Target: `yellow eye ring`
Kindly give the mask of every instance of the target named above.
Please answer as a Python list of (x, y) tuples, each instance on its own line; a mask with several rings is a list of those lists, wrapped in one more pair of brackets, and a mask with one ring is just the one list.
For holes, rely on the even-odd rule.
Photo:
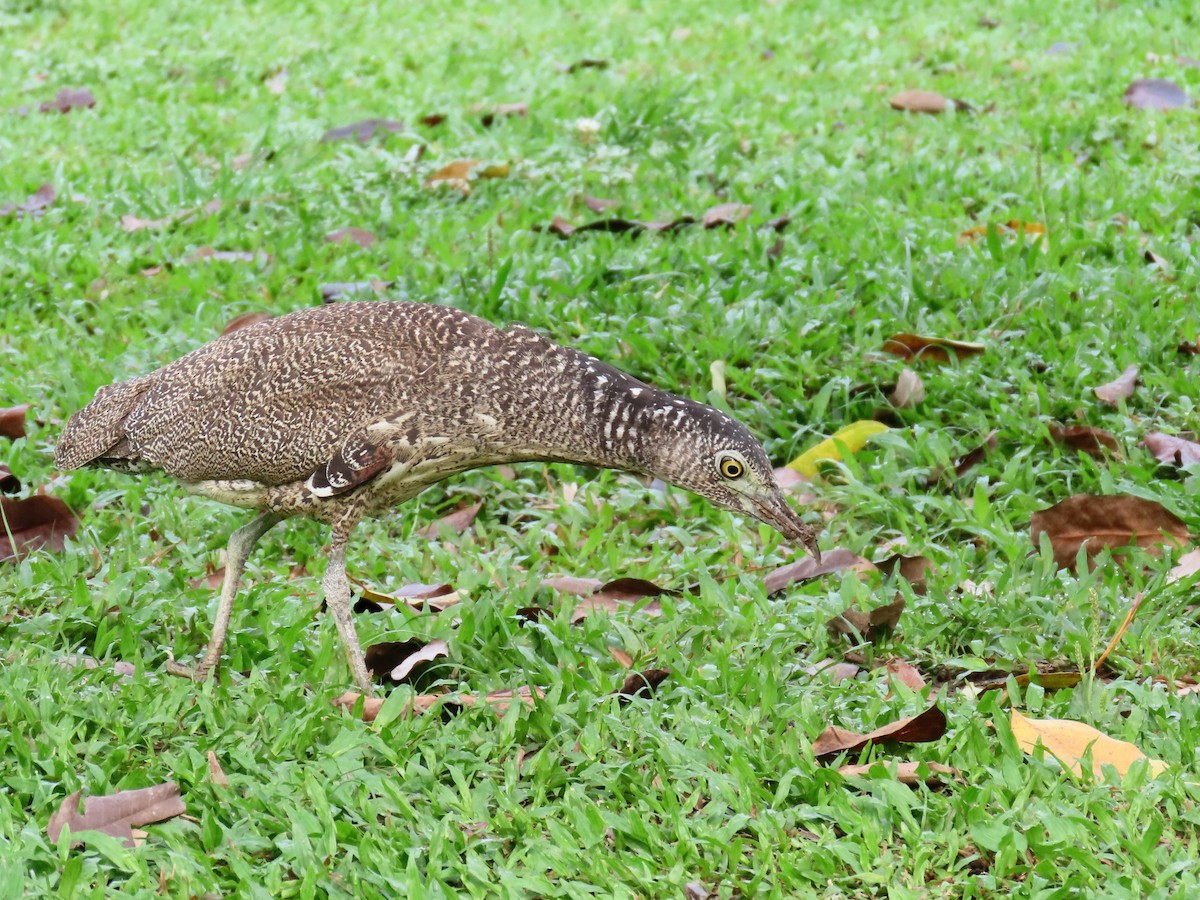
[(741, 462), (731, 457), (726, 457), (719, 462), (719, 471), (725, 478), (732, 479), (740, 478), (744, 473), (744, 467)]

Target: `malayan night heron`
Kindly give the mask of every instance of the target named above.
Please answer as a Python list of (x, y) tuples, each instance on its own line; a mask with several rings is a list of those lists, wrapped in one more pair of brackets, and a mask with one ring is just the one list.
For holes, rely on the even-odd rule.
[(347, 540), (362, 517), (396, 506), (451, 475), (487, 465), (527, 461), (571, 462), (649, 474), (768, 524), (817, 555), (816, 534), (787, 504), (760, 443), (737, 420), (708, 406), (655, 388), (581, 352), (558, 345), (522, 325), (503, 330), (457, 309), (407, 302), (357, 302), (302, 310), (236, 330), (143, 377), (102, 387), (91, 403), (70, 418), (56, 447), (56, 465), (63, 470), (92, 465), (131, 472), (160, 469), (200, 495), (261, 513), (229, 538), (224, 579), (208, 650), (194, 669), (168, 662), (169, 672), (204, 681), (220, 659), (234, 600), (249, 552), (264, 532), (286, 517), (302, 514), (329, 524), (333, 532), (323, 587), (354, 680), (361, 691), (371, 693), (371, 681), (354, 627), (345, 559)]

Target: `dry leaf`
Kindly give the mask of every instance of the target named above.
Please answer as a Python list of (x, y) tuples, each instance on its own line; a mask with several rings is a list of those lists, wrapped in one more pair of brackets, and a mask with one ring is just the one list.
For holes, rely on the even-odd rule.
[(460, 535), (470, 528), (481, 509), (483, 503), (478, 503), (463, 507), (443, 517), (421, 529), (417, 532), (418, 536), (429, 540), (438, 539), (444, 527), (456, 534)]
[(649, 669), (641, 672), (630, 672), (625, 678), (621, 686), (613, 693), (620, 696), (622, 705), (635, 697), (651, 697), (657, 688), (670, 674), (670, 669)]
[(1051, 439), (1072, 449), (1099, 458), (1104, 458), (1108, 451), (1120, 457), (1119, 447), (1115, 437), (1108, 431), (1090, 426), (1080, 425), (1061, 427), (1051, 423), (1049, 430)]
[(608, 60), (595, 58), (584, 58), (568, 65), (558, 65), (559, 70), (568, 74), (573, 74), (583, 69), (606, 69), (610, 64)]
[(586, 207), (595, 214), (602, 214), (611, 208), (616, 208), (622, 205), (621, 201), (617, 200), (597, 198), (589, 195), (585, 195), (583, 201)]
[(1046, 236), (1046, 228), (1043, 224), (1034, 222), (1025, 222), (1018, 220), (1011, 220), (1003, 224), (988, 225), (988, 224), (974, 226), (965, 230), (958, 235), (957, 241), (960, 245), (975, 242), (987, 236), (989, 228), (993, 228), (1000, 236), (1012, 238), (1018, 235), (1040, 239)]
[(67, 505), (57, 498), (45, 495), (36, 495), (25, 499), (0, 498), (0, 562), (17, 559), (19, 554), (28, 553), (41, 548), (56, 552), (62, 551), (66, 538), (75, 534), (80, 522)]
[[(954, 470), (956, 477), (961, 477), (969, 470), (982, 462), (991, 452), (995, 451), (998, 445), (998, 432), (993, 430), (985, 438), (981, 445), (966, 454), (955, 463)], [(942, 473), (939, 471), (936, 475), (935, 480), (939, 479)]]
[[(488, 705), (499, 715), (503, 715), (515, 701), (531, 708), (537, 699), (544, 697), (544, 691), (539, 688), (522, 687), (516, 691), (497, 691), (482, 697), (476, 694), (453, 694), (419, 695), (412, 698), (405, 707), (402, 714), (406, 716), (425, 713), (439, 704), (443, 704), (447, 707), (472, 707), (481, 703)], [(383, 697), (365, 697), (362, 718), (366, 722), (375, 721), (385, 701)], [(362, 695), (355, 692), (347, 692), (332, 701), (333, 706), (350, 710)]]
[(1114, 739), (1086, 724), (1070, 720), (1052, 719), (1028, 719), (1014, 709), (1011, 713), (1011, 729), (1020, 749), (1032, 755), (1039, 744), (1067, 768), (1078, 775), (1082, 775), (1084, 758), (1090, 754), (1092, 771), (1098, 777), (1103, 777), (1103, 766), (1113, 765), (1123, 777), (1136, 762), (1146, 760), (1153, 776), (1157, 776), (1168, 768), (1167, 763), (1146, 757), (1134, 744)]
[(1200, 549), (1194, 549), (1180, 556), (1176, 565), (1169, 571), (1167, 579), (1168, 583), (1178, 581), (1200, 572)]
[(822, 461), (839, 461), (843, 459), (843, 453), (856, 453), (864, 447), (871, 436), (888, 431), (888, 426), (872, 420), (860, 420), (847, 425), (788, 463), (788, 467), (809, 478), (815, 477), (818, 472), (817, 464)]
[(595, 593), (601, 588), (603, 583), (597, 579), (568, 576), (560, 576), (549, 579), (545, 579), (541, 582), (541, 586), (564, 592), (587, 596)]
[(1194, 106), (1195, 102), (1185, 91), (1172, 81), (1164, 79), (1140, 79), (1131, 83), (1124, 92), (1122, 100), (1125, 105), (1138, 109), (1164, 110)]
[(614, 646), (608, 646), (607, 649), (609, 653), (618, 664), (624, 669), (630, 669), (633, 665), (633, 659), (626, 651)]
[[(74, 668), (81, 667), (87, 670), (93, 670), (98, 669), (108, 664), (86, 655), (70, 654), (57, 660), (58, 664), (64, 668)], [(131, 663), (119, 660), (111, 661), (111, 670), (123, 680), (128, 680), (136, 674), (136, 667)]]
[(325, 235), (324, 240), (329, 243), (342, 244), (347, 242), (356, 244), (364, 248), (369, 248), (377, 242), (377, 238), (372, 232), (356, 227), (348, 227), (331, 232)]
[(229, 321), (222, 331), (222, 335), (226, 335), (238, 330), (272, 319), (273, 317), (271, 313), (263, 311), (252, 311), (240, 315)]
[(1147, 550), (1164, 543), (1182, 546), (1190, 537), (1184, 522), (1157, 502), (1126, 495), (1074, 495), (1052, 507), (1032, 514), (1031, 535), (1036, 548), (1043, 533), (1050, 539), (1055, 561), (1060, 568), (1074, 568), (1079, 547), (1084, 547), (1089, 558), (1105, 547), (1115, 549), (1134, 544)]
[(923, 336), (907, 333), (899, 333), (888, 338), (883, 345), (883, 351), (905, 358), (921, 361), (948, 362), (952, 358), (958, 358), (982, 354), (986, 349), (984, 344), (957, 341), (935, 337)]
[(1128, 398), (1133, 394), (1136, 385), (1139, 368), (1135, 365), (1129, 365), (1118, 378), (1113, 381), (1093, 389), (1096, 396), (1103, 402), (1109, 405), (1115, 406), (1119, 405), (1119, 401)]
[(58, 91), (53, 100), (42, 102), (39, 106), (39, 111), (43, 113), (59, 112), (65, 114), (77, 108), (90, 108), (95, 106), (96, 100), (91, 91), (85, 87), (78, 89), (65, 89)]
[(736, 224), (749, 216), (752, 211), (751, 206), (733, 203), (728, 203), (716, 206), (708, 210), (703, 214), (702, 221), (703, 227), (708, 230), (720, 227), (733, 228)]
[(21, 481), (11, 471), (6, 464), (0, 464), (0, 493), (9, 494), (15, 494), (21, 491)]
[(823, 552), (819, 562), (811, 557), (806, 557), (798, 561), (779, 568), (767, 574), (763, 579), (764, 590), (769, 594), (775, 594), (795, 583), (808, 581), (832, 573), (848, 569), (854, 569), (860, 572), (871, 571), (875, 568), (870, 562), (848, 550), (841, 548)]
[(923, 555), (909, 556), (896, 554), (874, 564), (879, 570), (889, 577), (897, 575), (910, 583), (915, 593), (924, 593), (928, 573), (934, 569), (933, 562)]
[(426, 188), (435, 188), (445, 186), (453, 187), (465, 193), (470, 193), (470, 186), (468, 180), (471, 171), (480, 164), (477, 160), (465, 159), (451, 162), (432, 173), (425, 182)]
[(35, 218), (39, 218), (44, 215), (46, 210), (56, 198), (57, 194), (53, 186), (49, 184), (43, 184), (31, 195), (24, 201), (18, 204), (10, 203), (0, 205), (0, 217), (13, 215), (18, 218), (25, 215)]
[(364, 655), (367, 668), (375, 677), (380, 678), (386, 675), (393, 683), (412, 682), (434, 661), (449, 656), (449, 649), (446, 641), (439, 639), (427, 642), (415, 639), (401, 642), (383, 642), (366, 647)]
[(874, 609), (869, 614), (851, 607), (828, 621), (827, 627), (832, 635), (844, 635), (854, 640), (861, 638), (874, 643), (890, 635), (898, 625), (898, 621), (905, 607), (905, 599), (898, 595), (894, 601)]
[(945, 733), (948, 724), (945, 715), (936, 704), (916, 716), (904, 718), (863, 735), (830, 725), (814, 742), (812, 749), (817, 760), (823, 762), (844, 753), (857, 753), (872, 743), (890, 740), (907, 743), (931, 742), (940, 739)]
[(1200, 444), (1181, 438), (1155, 432), (1146, 436), (1142, 443), (1158, 461), (1168, 464), (1172, 464), (1179, 467), (1200, 463)]
[(400, 132), (404, 130), (404, 124), (398, 121), (383, 119), (367, 119), (345, 126), (327, 130), (321, 138), (322, 142), (330, 142), (344, 140), (352, 137), (365, 144), (371, 140), (377, 133), (384, 134)]
[(201, 215), (215, 215), (223, 206), (223, 201), (219, 199), (214, 199), (198, 207), (178, 211), (159, 219), (145, 219), (129, 214), (123, 215), (120, 220), (120, 226), (123, 231), (131, 233), (143, 230), (158, 230), (180, 223), (184, 223), (192, 221)]
[(215, 753), (209, 749), (207, 756), (210, 782), (218, 787), (224, 788), (229, 786), (228, 779), (219, 762)]
[(21, 404), (14, 406), (0, 409), (0, 436), (15, 440), (26, 436), (25, 423), (30, 404)]
[(64, 827), (69, 827), (73, 836), (82, 831), (98, 831), (122, 840), (126, 847), (135, 847), (132, 827), (150, 824), (181, 815), (186, 811), (177, 783), (168, 782), (139, 790), (124, 790), (111, 795), (89, 797), (84, 800), (83, 813), (79, 813), (79, 801), (82, 791), (77, 791), (65, 798), (58, 811), (51, 816), (47, 829), (50, 841), (56, 844)]
[(926, 683), (920, 672), (908, 662), (898, 658), (894, 658), (887, 663), (887, 669), (889, 676), (898, 680), (914, 692), (920, 692), (926, 687)]
[(599, 220), (580, 226), (575, 226), (556, 216), (550, 226), (544, 230), (560, 237), (565, 238), (581, 233), (596, 231), (618, 234), (627, 233), (635, 237), (645, 232), (658, 233), (672, 233), (697, 222), (693, 216), (685, 215), (672, 220), (654, 221), (645, 221), (616, 218)]
[(932, 114), (942, 113), (950, 106), (952, 101), (935, 92), (917, 89), (903, 91), (894, 95), (889, 99), (889, 103), (894, 110)]
[(528, 103), (518, 102), (520, 103), (497, 104), (481, 116), (481, 124), (485, 127), (491, 127), (498, 119), (516, 116), (523, 117), (528, 114)]
[(889, 396), (889, 400), (896, 408), (906, 408), (914, 406), (922, 402), (925, 398), (925, 389), (922, 381), (915, 371), (905, 367), (901, 372), (897, 380), (896, 386)]
[(960, 773), (954, 768), (933, 762), (911, 761), (896, 763), (877, 762), (869, 764), (840, 766), (837, 770), (838, 774), (848, 778), (867, 778), (873, 771), (882, 772), (901, 783), (912, 786), (923, 784), (930, 787), (938, 787), (948, 780), (960, 780)]

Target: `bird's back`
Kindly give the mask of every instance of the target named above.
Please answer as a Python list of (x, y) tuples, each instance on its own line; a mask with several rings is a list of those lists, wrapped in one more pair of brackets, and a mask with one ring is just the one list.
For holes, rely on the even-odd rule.
[(243, 478), (274, 486), (301, 479), (326, 460), (348, 434), (381, 417), (404, 411), (406, 406), (435, 408), (441, 373), (453, 360), (498, 350), (511, 341), (542, 340), (547, 348), (560, 349), (526, 331), (518, 338), (461, 311), (425, 303), (343, 303), (304, 310), (234, 331), (140, 379), (108, 386), (68, 422), (57, 448), (56, 463), (66, 469), (92, 464), (123, 468), (159, 468), (185, 481)]

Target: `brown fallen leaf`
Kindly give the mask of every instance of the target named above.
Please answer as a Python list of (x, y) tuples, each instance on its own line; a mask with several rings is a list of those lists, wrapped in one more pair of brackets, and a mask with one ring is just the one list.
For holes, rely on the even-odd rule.
[(657, 233), (672, 233), (697, 222), (693, 216), (685, 215), (672, 220), (654, 221), (645, 221), (616, 218), (599, 220), (580, 226), (575, 226), (556, 216), (551, 225), (544, 230), (563, 238), (567, 238), (575, 234), (595, 231), (636, 236), (646, 232)]
[(957, 241), (959, 245), (975, 242), (987, 236), (989, 229), (993, 228), (1002, 237), (1014, 237), (1019, 235), (1041, 239), (1046, 236), (1046, 228), (1043, 224), (1034, 222), (1024, 222), (1020, 220), (1011, 220), (1002, 224), (986, 224), (974, 226), (965, 230), (958, 235)]
[(195, 590), (203, 589), (208, 592), (213, 592), (218, 590), (222, 587), (226, 574), (225, 566), (217, 567), (210, 562), (206, 564), (206, 575), (192, 580), (190, 584), (191, 588)]
[(378, 293), (389, 289), (394, 286), (394, 281), (387, 281), (375, 279), (367, 281), (332, 283), (321, 284), (319, 290), (323, 303), (332, 303), (360, 293)]
[(321, 142), (334, 142), (354, 138), (360, 143), (366, 144), (377, 134), (386, 134), (404, 131), (404, 124), (398, 121), (372, 118), (356, 122), (346, 126), (338, 127), (327, 130), (321, 138)]
[(1146, 436), (1142, 443), (1157, 460), (1166, 464), (1180, 467), (1200, 463), (1200, 444), (1186, 439), (1155, 432)]
[[(67, 669), (78, 668), (93, 670), (109, 665), (109, 663), (102, 662), (90, 656), (75, 654), (71, 654), (56, 660), (60, 666)], [(111, 661), (111, 670), (123, 680), (128, 680), (136, 674), (136, 667), (131, 663), (120, 660)]]
[(6, 464), (0, 464), (0, 493), (9, 494), (15, 494), (20, 492), (21, 488), (21, 481), (11, 471)]
[(854, 608), (847, 609), (827, 622), (827, 627), (832, 636), (843, 635), (855, 640), (863, 639), (875, 643), (891, 634), (895, 629), (905, 606), (904, 598), (898, 595), (893, 602), (874, 608), (868, 614)]
[(244, 262), (254, 262), (256, 257), (253, 252), (245, 251), (217, 250), (209, 246), (203, 246), (198, 248), (185, 258), (185, 263), (210, 262), (223, 262), (227, 263)]
[(418, 536), (430, 540), (438, 539), (444, 527), (456, 535), (460, 535), (470, 528), (481, 509), (482, 502), (462, 507), (430, 524), (421, 529), (417, 532)]
[(937, 763), (920, 761), (909, 761), (897, 763), (885, 763), (879, 761), (869, 764), (840, 766), (836, 771), (845, 778), (865, 778), (880, 773), (907, 785), (913, 786), (921, 784), (931, 787), (939, 787), (948, 780), (961, 780), (960, 773), (954, 768)]
[(604, 69), (608, 68), (610, 64), (608, 60), (595, 58), (584, 58), (568, 65), (560, 64), (558, 66), (559, 70), (567, 74), (573, 74), (584, 69)]
[(0, 436), (15, 440), (26, 436), (25, 424), (30, 404), (22, 404), (0, 409)]
[(621, 686), (612, 692), (620, 697), (620, 703), (624, 704), (636, 697), (651, 697), (657, 688), (670, 674), (670, 669), (648, 669), (640, 672), (631, 672), (627, 674)]
[(367, 249), (377, 243), (377, 238), (372, 232), (356, 227), (349, 227), (330, 232), (323, 237), (327, 243), (339, 244), (352, 243)]
[(473, 169), (480, 165), (479, 161), (471, 159), (454, 160), (434, 172), (425, 180), (425, 187), (432, 188), (447, 186), (455, 188), (465, 193), (470, 193), (470, 185), (468, 179)]
[(910, 556), (896, 554), (873, 564), (888, 577), (898, 576), (909, 582), (915, 593), (923, 594), (926, 586), (927, 575), (934, 569), (933, 561), (922, 555)]
[[(84, 801), (83, 812), (79, 812), (79, 801), (83, 791), (76, 791), (66, 797), (57, 812), (52, 815), (47, 826), (47, 832), (51, 843), (57, 843), (64, 828), (69, 828), (73, 836), (81, 831), (98, 831), (119, 839), (128, 847), (136, 846), (131, 828), (161, 821), (181, 815), (186, 811), (178, 785), (173, 781), (141, 789), (120, 791), (111, 795), (87, 797)], [(73, 846), (83, 843), (72, 841)]]
[(630, 669), (633, 665), (633, 658), (626, 652), (618, 647), (609, 645), (606, 649), (616, 662), (624, 669)]
[(780, 234), (787, 229), (791, 222), (791, 215), (784, 214), (766, 221), (761, 227), (773, 230)]
[(514, 103), (497, 104), (481, 116), (481, 124), (485, 127), (491, 127), (498, 120), (510, 117), (525, 117), (528, 113), (528, 104), (523, 102)]
[(885, 741), (909, 743), (931, 742), (939, 739), (946, 733), (948, 719), (936, 704), (918, 715), (901, 719), (876, 729), (868, 734), (860, 734), (831, 725), (813, 742), (812, 751), (818, 761), (825, 762), (843, 753), (857, 753), (870, 744)]
[(229, 321), (222, 331), (222, 335), (226, 335), (238, 330), (267, 321), (273, 318), (272, 314), (262, 310), (244, 313)]
[(584, 195), (583, 200), (585, 206), (594, 213), (598, 214), (602, 214), (608, 210), (622, 206), (622, 201), (611, 199), (598, 198), (588, 195)]
[(131, 233), (143, 230), (159, 230), (167, 227), (192, 221), (202, 215), (211, 216), (220, 211), (224, 204), (221, 199), (213, 199), (200, 206), (179, 211), (158, 219), (145, 219), (129, 214), (123, 215), (120, 220), (120, 226), (123, 231)]
[(684, 885), (684, 900), (710, 900), (714, 895), (705, 884), (699, 881), (690, 881)]
[(439, 639), (428, 642), (418, 639), (398, 642), (383, 642), (367, 647), (364, 653), (367, 669), (378, 679), (386, 678), (395, 684), (411, 682), (421, 675), (433, 661), (450, 656), (447, 642)]
[(210, 750), (207, 753), (207, 757), (209, 773), (209, 779), (212, 784), (220, 788), (225, 788), (230, 786), (226, 775), (222, 768), (214, 751)]
[(899, 681), (915, 692), (919, 692), (927, 686), (925, 680), (919, 671), (907, 661), (897, 658), (893, 658), (887, 662), (887, 669), (889, 676)]
[(1168, 583), (1178, 581), (1200, 572), (1200, 549), (1194, 549), (1180, 556), (1176, 565), (1169, 571), (1167, 579)]
[(26, 215), (36, 219), (44, 215), (46, 210), (57, 197), (55, 188), (49, 184), (43, 184), (31, 195), (24, 201), (20, 203), (7, 203), (0, 206), (0, 217), (11, 216), (20, 217)]
[(726, 203), (711, 208), (702, 215), (702, 225), (708, 231), (719, 227), (734, 228), (741, 221), (747, 218), (752, 211), (752, 206), (734, 203)]
[(952, 106), (958, 111), (970, 111), (971, 105), (959, 99), (947, 98), (936, 92), (918, 89), (912, 89), (899, 92), (889, 99), (889, 103), (892, 108), (901, 111), (931, 114), (938, 114), (944, 112)]
[(1120, 458), (1119, 446), (1115, 437), (1109, 431), (1084, 425), (1061, 426), (1050, 424), (1049, 431), (1051, 439), (1075, 451), (1082, 452), (1097, 458), (1104, 458), (1109, 452)]
[(66, 538), (74, 535), (79, 525), (79, 521), (67, 505), (57, 498), (46, 495), (36, 495), (25, 499), (0, 498), (0, 562), (17, 559), (19, 555), (44, 548), (54, 552), (62, 551)]
[(1039, 745), (1068, 769), (1078, 775), (1082, 775), (1084, 762), (1090, 757), (1091, 772), (1102, 778), (1105, 765), (1112, 765), (1123, 777), (1136, 762), (1145, 761), (1153, 778), (1169, 768), (1165, 762), (1149, 758), (1133, 744), (1111, 738), (1091, 726), (1076, 721), (1057, 719), (1029, 719), (1013, 709), (1011, 713), (1011, 728), (1018, 745), (1026, 753), (1033, 754)]
[(77, 108), (90, 108), (96, 106), (96, 99), (90, 90), (85, 88), (59, 90), (52, 101), (45, 101), (38, 105), (39, 112), (46, 113), (56, 112), (66, 114)]
[(564, 592), (586, 596), (596, 593), (604, 584), (598, 579), (569, 576), (561, 576), (542, 580), (541, 586)]
[(1109, 405), (1117, 406), (1121, 400), (1129, 398), (1133, 393), (1136, 385), (1139, 368), (1135, 365), (1129, 365), (1118, 378), (1113, 381), (1093, 389), (1096, 396), (1103, 402)]
[[(953, 469), (955, 476), (960, 478), (968, 471), (983, 462), (998, 446), (998, 431), (992, 430), (985, 438), (982, 444), (969, 452), (957, 460)], [(939, 480), (944, 473), (940, 470), (934, 473), (934, 481)]]
[(1034, 513), (1031, 522), (1031, 537), (1036, 548), (1043, 533), (1049, 538), (1056, 563), (1060, 568), (1074, 568), (1079, 548), (1084, 547), (1089, 559), (1105, 547), (1115, 550), (1134, 544), (1148, 550), (1166, 542), (1180, 547), (1190, 538), (1186, 524), (1159, 503), (1128, 495), (1080, 495), (1072, 496), (1050, 508)]
[(1195, 101), (1185, 91), (1172, 81), (1164, 79), (1140, 79), (1132, 82), (1126, 89), (1121, 99), (1125, 105), (1136, 109), (1167, 110), (1195, 106)]
[[(448, 708), (471, 707), (481, 704), (487, 705), (499, 715), (503, 715), (513, 703), (519, 703), (532, 708), (537, 700), (545, 696), (541, 688), (531, 688), (526, 686), (514, 691), (497, 691), (484, 696), (476, 694), (450, 694), (420, 695), (413, 697), (403, 709), (402, 715), (407, 716), (424, 713), (441, 704)], [(362, 720), (368, 723), (376, 719), (386, 699), (381, 697), (366, 697), (364, 701)], [(362, 695), (352, 691), (347, 692), (330, 702), (336, 707), (351, 710)]]
[(899, 333), (890, 337), (884, 342), (883, 351), (907, 359), (922, 361), (949, 362), (952, 357), (957, 358), (979, 355), (985, 352), (985, 345), (978, 343), (961, 342), (942, 338), (916, 335), (909, 333)]
[(763, 579), (764, 588), (767, 594), (776, 594), (794, 583), (808, 581), (835, 572), (847, 569), (854, 569), (860, 572), (872, 571), (875, 567), (870, 562), (844, 548), (837, 548), (823, 552), (819, 562), (811, 557), (806, 557), (798, 561), (779, 568), (767, 574)]
[(920, 404), (925, 398), (925, 389), (922, 381), (915, 371), (905, 366), (898, 377), (896, 385), (889, 395), (889, 400), (896, 408), (908, 408)]

